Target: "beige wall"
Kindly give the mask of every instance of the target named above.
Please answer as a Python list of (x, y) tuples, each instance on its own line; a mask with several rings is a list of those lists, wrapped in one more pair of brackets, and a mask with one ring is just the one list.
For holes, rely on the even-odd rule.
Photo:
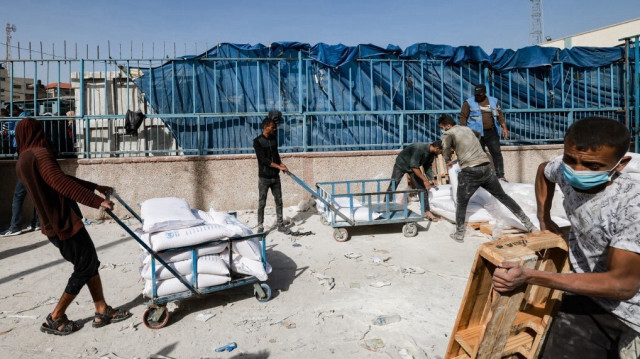
[(619, 39), (640, 34), (640, 18), (624, 22), (570, 36), (563, 37), (539, 44), (544, 47), (569, 48), (580, 46), (603, 47), (611, 47), (623, 45), (625, 41), (619, 41)]
[[(193, 208), (208, 209), (210, 205), (220, 210), (256, 209), (258, 200), (257, 185), (257, 171), (255, 155), (227, 155), (223, 156), (138, 158), (75, 160), (59, 160), (66, 173), (100, 184), (114, 186), (123, 199), (137, 211), (137, 203), (149, 198), (171, 196), (186, 198)], [(316, 182), (380, 178), (389, 178), (398, 151), (363, 151), (359, 152), (334, 152), (295, 154), (283, 154), (283, 161), (289, 169), (313, 188)], [(503, 147), (506, 177), (513, 182), (533, 183), (537, 167), (540, 163), (561, 154), (561, 146), (543, 146)], [(12, 195), (15, 184), (15, 161), (0, 161), (0, 175), (3, 180), (0, 189), (0, 225), (8, 225), (10, 220)], [(283, 175), (282, 182), (285, 206), (294, 205), (307, 196), (306, 192), (291, 179)], [(96, 218), (100, 212), (83, 206), (83, 213), (90, 218)], [(23, 211), (27, 222), (31, 217), (28, 203)], [(126, 212), (119, 206), (116, 213), (122, 216)], [(273, 205), (273, 198), (269, 196), (267, 206)]]

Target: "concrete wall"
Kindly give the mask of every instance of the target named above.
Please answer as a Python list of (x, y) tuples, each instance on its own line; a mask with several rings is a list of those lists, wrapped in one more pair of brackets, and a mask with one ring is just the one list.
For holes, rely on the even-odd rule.
[[(252, 209), (257, 207), (257, 167), (254, 155), (226, 155), (220, 156), (185, 157), (159, 157), (102, 159), (59, 160), (65, 173), (100, 184), (113, 186), (125, 201), (137, 211), (137, 203), (149, 198), (171, 196), (186, 198), (193, 208), (208, 209), (210, 205), (220, 210)], [(359, 152), (334, 152), (291, 154), (282, 154), (283, 160), (290, 170), (313, 188), (316, 182), (380, 178), (389, 178), (398, 151), (363, 151)], [(562, 154), (561, 145), (543, 146), (503, 147), (506, 177), (513, 182), (533, 183), (538, 164)], [(0, 189), (0, 223), (5, 226), (10, 222), (12, 194), (15, 183), (15, 161), (0, 161), (0, 175), (2, 182)], [(282, 182), (285, 206), (294, 205), (307, 196), (307, 192), (284, 174)], [(85, 217), (94, 218), (99, 216), (101, 212), (82, 206)], [(26, 221), (30, 220), (30, 202), (23, 209)], [(115, 213), (122, 215), (127, 212), (119, 205)], [(269, 195), (267, 206), (273, 206), (273, 198)]]

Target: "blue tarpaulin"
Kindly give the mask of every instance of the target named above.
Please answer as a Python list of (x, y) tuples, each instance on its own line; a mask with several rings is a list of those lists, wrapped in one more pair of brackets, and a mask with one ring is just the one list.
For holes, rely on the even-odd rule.
[[(298, 130), (321, 145), (330, 147), (340, 137), (340, 144), (358, 144), (366, 142), (401, 142), (437, 134), (430, 129), (398, 131), (396, 124), (399, 116), (391, 112), (458, 112), (465, 98), (472, 96), (472, 87), (479, 82), (489, 85), (491, 95), (498, 97), (503, 107), (509, 109), (556, 109), (570, 107), (615, 107), (621, 89), (623, 49), (580, 47), (565, 50), (534, 46), (517, 49), (494, 49), (490, 56), (478, 46), (453, 46), (422, 43), (412, 45), (403, 50), (394, 44), (384, 47), (368, 44), (354, 46), (284, 42), (274, 42), (270, 46), (222, 43), (199, 55), (171, 60), (156, 68), (140, 68), (143, 76), (133, 79), (156, 114), (206, 114), (210, 116), (165, 118), (165, 122), (182, 148), (250, 148), (252, 134), (258, 134), (260, 120), (268, 110), (279, 109), (289, 115), (323, 112), (322, 120), (316, 116), (316, 125), (289, 123), (289, 133), (280, 139), (285, 147), (298, 147), (308, 140), (294, 134)], [(362, 117), (330, 114), (334, 112), (364, 113), (378, 112), (374, 128), (362, 132), (360, 126), (371, 127)], [(523, 139), (538, 129), (523, 129)], [(578, 74), (571, 78), (567, 73), (572, 67)], [(543, 119), (534, 126), (546, 126)], [(513, 122), (514, 128), (526, 125)], [(294, 126), (309, 126), (305, 131)], [(591, 78), (597, 72), (600, 79)]]

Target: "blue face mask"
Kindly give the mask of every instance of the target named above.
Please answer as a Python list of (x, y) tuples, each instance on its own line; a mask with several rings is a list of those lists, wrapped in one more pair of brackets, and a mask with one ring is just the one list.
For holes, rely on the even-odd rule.
[(607, 171), (577, 171), (571, 168), (570, 166), (563, 162), (562, 167), (564, 177), (572, 187), (582, 190), (588, 190), (608, 182), (612, 177), (621, 160), (613, 167), (613, 168)]

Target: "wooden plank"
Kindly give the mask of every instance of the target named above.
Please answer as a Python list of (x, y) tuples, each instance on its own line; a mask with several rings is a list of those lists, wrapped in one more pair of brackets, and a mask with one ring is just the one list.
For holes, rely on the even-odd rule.
[[(502, 295), (492, 304), (492, 316), (487, 324), (481, 340), (478, 346), (476, 358), (481, 359), (500, 359), (507, 343), (511, 331), (511, 327), (519, 310), (525, 294), (525, 288), (521, 288), (511, 293)], [(534, 254), (521, 258), (520, 263), (524, 268), (534, 268), (539, 258)]]
[[(480, 278), (485, 275), (486, 268), (482, 258), (480, 256), (476, 255), (469, 277), (465, 291), (454, 327), (460, 329), (465, 329), (469, 327), (469, 320), (474, 309), (473, 305), (478, 292), (481, 282)], [(455, 335), (452, 335), (449, 342), (446, 354), (449, 358), (460, 355), (461, 348), (455, 339)]]
[(567, 252), (567, 246), (565, 241), (560, 237), (548, 231), (531, 233), (513, 238), (502, 239), (486, 243), (480, 247), (482, 256), (490, 261), (495, 265), (507, 260), (520, 257), (526, 253), (522, 252), (526, 249), (535, 252), (548, 248), (560, 248)]

